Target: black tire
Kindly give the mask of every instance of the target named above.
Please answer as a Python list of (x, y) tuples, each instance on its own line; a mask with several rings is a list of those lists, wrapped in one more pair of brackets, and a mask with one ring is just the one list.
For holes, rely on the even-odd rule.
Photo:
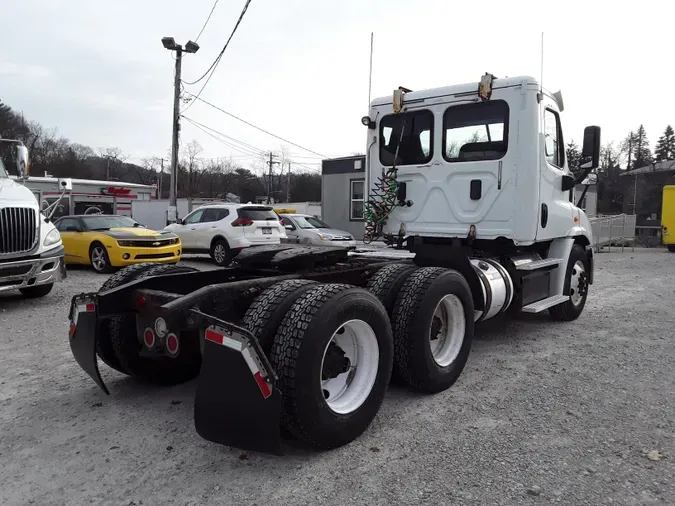
[[(129, 371), (122, 367), (114, 351), (110, 333), (110, 326), (111, 320), (104, 320), (99, 325), (96, 346), (97, 355), (105, 364), (121, 373), (130, 374)], [(142, 263), (128, 266), (120, 270), (106, 280), (99, 290), (99, 293), (113, 289), (132, 281), (149, 268), (156, 266), (156, 264), (148, 263)]]
[(243, 318), (243, 324), (256, 337), (264, 352), (269, 356), (276, 332), (284, 317), (298, 297), (316, 285), (315, 281), (299, 279), (293, 279), (280, 282), (273, 285), (264, 290), (254, 301), (246, 312)]
[[(143, 346), (137, 336), (136, 322), (134, 314), (110, 318), (109, 329), (110, 337), (115, 355), (121, 367), (133, 377), (151, 384), (167, 386), (174, 385), (188, 381), (196, 377), (199, 373), (201, 365), (201, 356), (199, 332), (194, 330), (181, 332), (180, 339), (180, 351), (175, 358), (164, 356), (147, 357), (139, 355)], [(170, 265), (153, 265), (152, 267), (141, 272), (133, 279), (139, 279), (162, 274), (193, 272), (198, 270), (190, 267)]]
[[(275, 336), (270, 360), (279, 378), (279, 387), (282, 393), (282, 426), (296, 438), (318, 448), (331, 449), (350, 443), (366, 430), (376, 415), (383, 401), (390, 378), (393, 359), (393, 344), (390, 323), (385, 309), (379, 300), (367, 290), (342, 284), (319, 284), (306, 292), (296, 300), (284, 318)], [(340, 414), (330, 408), (323, 394), (321, 380), (321, 365), (327, 345), (331, 342), (335, 333), (347, 322), (355, 319), (367, 322), (375, 333), (379, 349), (378, 368), (373, 386), (368, 396), (360, 406), (350, 413)]]
[(668, 245), (667, 247), (669, 252), (674, 253), (675, 253), (675, 245)]
[[(393, 321), (393, 310), (400, 291), (403, 284), (408, 278), (418, 267), (410, 264), (392, 264), (384, 267), (376, 272), (369, 280), (366, 288), (373, 293), (383, 304), (391, 320)], [(406, 383), (395, 367), (392, 371), (391, 382), (396, 385), (403, 385)]]
[(50, 284), (46, 284), (21, 288), (19, 290), (22, 295), (27, 298), (39, 298), (45, 296), (51, 292), (53, 287), (53, 283), (48, 283)]
[(223, 267), (229, 266), (231, 264), (233, 257), (232, 252), (226, 240), (222, 239), (216, 239), (211, 246), (210, 255), (216, 265)]
[(368, 281), (367, 288), (370, 291), (381, 301), (391, 319), (393, 309), (397, 298), (401, 288), (406, 279), (417, 269), (417, 266), (409, 264), (392, 264), (384, 267), (376, 272)]
[[(91, 244), (89, 252), (89, 259), (93, 269), (98, 273), (102, 274), (109, 273), (113, 272), (113, 268), (110, 262), (110, 258), (104, 245), (99, 242), (95, 242)], [(99, 265), (99, 262), (94, 259), (95, 252), (100, 253), (103, 258), (103, 264)]]
[[(578, 318), (581, 314), (586, 303), (588, 292), (588, 275), (590, 264), (584, 248), (576, 243), (571, 250), (567, 265), (563, 290), (563, 294), (571, 297), (565, 302), (549, 309), (549, 314), (552, 319), (558, 321), (572, 321)], [(572, 300), (572, 295), (570, 287), (572, 276), (576, 273), (575, 269), (578, 261), (584, 266), (584, 272), (582, 275), (584, 285), (580, 288), (584, 290), (581, 301), (575, 305)]]
[[(394, 367), (397, 375), (404, 379), (406, 383), (422, 391), (434, 393), (446, 390), (456, 382), (464, 368), (470, 352), (474, 330), (474, 309), (472, 293), (464, 277), (458, 271), (434, 267), (425, 267), (417, 270), (409, 276), (402, 287), (394, 308), (392, 323), (395, 351)], [(435, 360), (432, 354), (430, 336), (436, 307), (446, 295), (455, 295), (461, 303), (464, 316), (464, 336), (457, 355), (448, 365), (442, 367)]]

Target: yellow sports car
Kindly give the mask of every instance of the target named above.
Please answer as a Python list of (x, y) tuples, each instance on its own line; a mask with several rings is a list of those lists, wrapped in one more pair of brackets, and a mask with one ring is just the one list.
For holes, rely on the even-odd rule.
[(90, 264), (98, 273), (110, 273), (116, 268), (138, 263), (150, 262), (157, 263), (177, 263), (181, 258), (181, 243), (179, 237), (171, 232), (149, 230), (129, 217), (114, 215), (95, 214), (64, 216), (54, 222), (61, 235), (65, 250), (65, 264)]

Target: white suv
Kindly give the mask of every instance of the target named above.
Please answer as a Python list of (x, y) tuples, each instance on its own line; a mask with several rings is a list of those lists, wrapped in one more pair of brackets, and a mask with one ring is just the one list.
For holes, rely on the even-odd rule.
[(287, 237), (284, 227), (281, 223), (280, 219), (271, 206), (251, 204), (210, 204), (197, 208), (177, 223), (168, 225), (165, 229), (173, 232), (180, 237), (184, 253), (209, 253), (217, 265), (222, 266), (229, 265), (234, 257), (244, 248), (258, 245), (277, 244)]

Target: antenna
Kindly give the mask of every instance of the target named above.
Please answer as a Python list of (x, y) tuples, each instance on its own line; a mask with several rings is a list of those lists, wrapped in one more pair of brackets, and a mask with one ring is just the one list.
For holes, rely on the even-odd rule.
[(543, 97), (543, 83), (544, 61), (544, 32), (542, 32), (541, 37), (541, 57), (540, 70), (541, 74), (540, 81), (540, 85), (542, 97)]
[(368, 98), (368, 111), (370, 111), (371, 96), (372, 84), (372, 80), (373, 58), (373, 43), (374, 35), (371, 31), (370, 44), (370, 50), (369, 71), (369, 75)]

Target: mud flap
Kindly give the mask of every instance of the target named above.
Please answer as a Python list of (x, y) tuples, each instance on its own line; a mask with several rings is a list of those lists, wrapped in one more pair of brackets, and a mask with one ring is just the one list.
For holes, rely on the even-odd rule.
[[(285, 454), (280, 433), (281, 393), (278, 389), (276, 375), (254, 336), (246, 330), (219, 320), (206, 329), (202, 364), (196, 392), (194, 411), (195, 428), (200, 436), (210, 441), (232, 447), (252, 451), (280, 455)], [(211, 323), (216, 319), (209, 317)]]
[(108, 396), (109, 392), (100, 375), (97, 362), (96, 348), (97, 328), (98, 324), (97, 309), (95, 299), (95, 295), (78, 295), (73, 298), (71, 303), (70, 320), (69, 340), (72, 353), (75, 359), (80, 366), (94, 381)]

